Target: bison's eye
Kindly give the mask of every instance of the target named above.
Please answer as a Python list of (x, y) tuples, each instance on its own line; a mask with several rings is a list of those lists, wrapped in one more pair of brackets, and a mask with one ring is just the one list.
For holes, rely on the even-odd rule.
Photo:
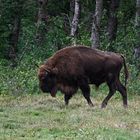
[(39, 79), (41, 81), (45, 81), (46, 77), (44, 76), (40, 76)]

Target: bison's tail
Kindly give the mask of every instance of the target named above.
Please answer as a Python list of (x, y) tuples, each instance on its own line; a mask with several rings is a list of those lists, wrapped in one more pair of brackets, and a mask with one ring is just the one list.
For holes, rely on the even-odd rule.
[(124, 71), (125, 75), (125, 85), (126, 87), (128, 77), (129, 77), (128, 69), (127, 68), (125, 59), (123, 55), (120, 56), (123, 58)]

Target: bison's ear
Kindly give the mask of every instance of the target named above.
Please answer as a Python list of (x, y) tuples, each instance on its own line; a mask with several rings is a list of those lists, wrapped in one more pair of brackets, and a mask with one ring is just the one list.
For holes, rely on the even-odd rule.
[(58, 74), (58, 69), (56, 67), (52, 69), (51, 72), (51, 73), (56, 74)]

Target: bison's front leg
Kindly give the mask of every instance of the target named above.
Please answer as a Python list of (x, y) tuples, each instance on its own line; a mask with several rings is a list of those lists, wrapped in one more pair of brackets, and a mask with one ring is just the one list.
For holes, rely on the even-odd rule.
[(65, 105), (68, 105), (69, 101), (69, 100), (72, 96), (74, 94), (66, 94), (64, 95)]

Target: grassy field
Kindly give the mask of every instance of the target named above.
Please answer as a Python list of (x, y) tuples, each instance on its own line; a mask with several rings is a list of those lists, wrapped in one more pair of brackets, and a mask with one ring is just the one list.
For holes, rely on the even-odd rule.
[(129, 107), (125, 110), (122, 105), (122, 100), (119, 94), (116, 94), (110, 101), (106, 109), (100, 109), (101, 102), (106, 95), (106, 94), (91, 95), (93, 96), (91, 98), (96, 106), (92, 108), (88, 106), (84, 98), (79, 94), (75, 95), (70, 101), (69, 107), (64, 106), (63, 97), (64, 96), (60, 95), (55, 98), (53, 98), (48, 95), (44, 94), (38, 95), (29, 95), (11, 96), (1, 95), (0, 98), (0, 140), (140, 140), (140, 96), (133, 95), (129, 96)]

